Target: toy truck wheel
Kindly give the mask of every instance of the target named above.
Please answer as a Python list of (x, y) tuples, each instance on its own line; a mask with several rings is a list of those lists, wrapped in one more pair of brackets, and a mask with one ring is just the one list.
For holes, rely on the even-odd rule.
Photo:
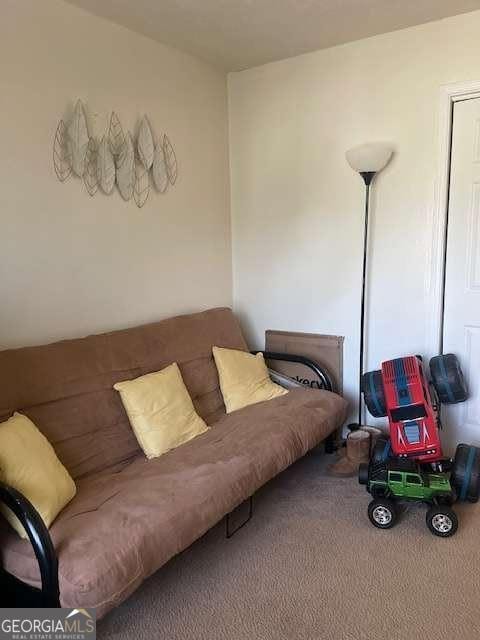
[(386, 437), (379, 437), (376, 442), (372, 451), (371, 456), (371, 461), (376, 464), (381, 463), (385, 463), (391, 455), (391, 446), (390, 439)]
[(394, 503), (390, 500), (383, 498), (379, 498), (371, 501), (368, 507), (368, 515), (371, 522), (376, 528), (387, 529), (393, 527), (397, 519), (397, 512)]
[(361, 463), (359, 466), (358, 474), (358, 478), (359, 484), (363, 485), (367, 485), (368, 484), (369, 474), (369, 465), (365, 463)]
[(368, 410), (373, 417), (385, 417), (387, 414), (385, 396), (381, 372), (380, 370), (363, 373), (361, 389), (364, 396), (364, 400)]
[(455, 534), (458, 528), (458, 520), (456, 514), (450, 507), (443, 505), (432, 507), (428, 510), (426, 517), (426, 522), (428, 527), (432, 534), (441, 537), (449, 537)]
[(465, 444), (458, 444), (456, 451), (450, 480), (459, 501), (464, 501), (477, 502), (480, 494), (480, 449), (474, 446)]
[(432, 381), (440, 402), (444, 404), (452, 404), (465, 401), (468, 396), (468, 392), (461, 368), (457, 357), (453, 354), (446, 354), (433, 357), (430, 361), (430, 370)]

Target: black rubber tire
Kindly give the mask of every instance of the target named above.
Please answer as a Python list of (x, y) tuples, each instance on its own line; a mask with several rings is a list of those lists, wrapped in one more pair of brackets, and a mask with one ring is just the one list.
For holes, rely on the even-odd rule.
[[(432, 534), (436, 536), (445, 538), (454, 535), (458, 528), (458, 519), (454, 511), (448, 506), (442, 505), (432, 507), (427, 511), (426, 518), (427, 526)], [(450, 529), (442, 531), (434, 523), (435, 516), (442, 516), (446, 516), (450, 522)]]
[(359, 466), (358, 474), (358, 478), (359, 484), (363, 485), (367, 485), (368, 484), (369, 474), (369, 465), (365, 463), (361, 463)]
[(452, 506), (457, 500), (456, 490), (452, 489), (450, 494), (442, 495), (437, 496), (437, 504), (439, 505), (443, 505)]
[(462, 371), (457, 357), (453, 354), (446, 354), (433, 357), (430, 361), (430, 370), (432, 381), (438, 396), (439, 400), (442, 404), (453, 404), (465, 401), (468, 396), (468, 392)]
[(477, 502), (480, 494), (480, 448), (466, 444), (459, 444), (457, 447), (450, 479), (451, 484), (457, 495), (457, 500), (462, 501)]
[(377, 440), (371, 454), (371, 462), (375, 464), (381, 463), (385, 463), (392, 455), (390, 440), (387, 436), (383, 437), (381, 435)]
[(385, 397), (381, 372), (380, 370), (363, 373), (361, 387), (364, 397), (364, 401), (370, 414), (374, 417), (386, 417), (387, 413)]
[[(376, 527), (382, 529), (389, 529), (393, 527), (397, 520), (397, 511), (395, 505), (391, 500), (384, 498), (378, 498), (371, 501), (368, 506), (368, 516), (372, 524)], [(390, 514), (390, 519), (384, 523), (379, 522), (376, 511), (379, 507)]]

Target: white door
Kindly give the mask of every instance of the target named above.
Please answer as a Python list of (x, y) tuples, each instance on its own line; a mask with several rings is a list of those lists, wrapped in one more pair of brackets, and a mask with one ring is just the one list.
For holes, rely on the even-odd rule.
[(454, 108), (447, 248), (444, 329), (444, 353), (452, 352), (458, 356), (467, 381), (470, 396), (467, 402), (446, 407), (442, 412), (445, 429), (442, 439), (447, 453), (451, 453), (457, 443), (462, 442), (480, 445), (480, 98), (456, 102)]

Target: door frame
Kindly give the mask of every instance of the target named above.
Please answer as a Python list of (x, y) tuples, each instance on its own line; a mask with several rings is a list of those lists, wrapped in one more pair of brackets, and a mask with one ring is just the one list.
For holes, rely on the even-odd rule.
[(431, 214), (431, 236), (432, 240), (428, 258), (426, 287), (427, 295), (427, 308), (426, 345), (429, 357), (436, 355), (443, 350), (443, 338), (444, 304), (447, 251), (448, 221), (453, 121), (453, 108), (455, 103), (466, 99), (480, 98), (480, 80), (476, 81), (460, 82), (440, 86), (438, 125), (438, 161), (435, 188), (434, 203)]

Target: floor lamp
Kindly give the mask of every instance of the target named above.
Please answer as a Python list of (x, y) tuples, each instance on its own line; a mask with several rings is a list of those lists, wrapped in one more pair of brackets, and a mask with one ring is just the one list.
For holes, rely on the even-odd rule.
[(352, 148), (346, 152), (346, 159), (351, 168), (360, 174), (364, 181), (365, 187), (364, 227), (363, 246), (363, 264), (360, 321), (359, 373), (358, 406), (358, 424), (354, 423), (348, 426), (353, 430), (362, 425), (362, 400), (361, 385), (364, 363), (365, 319), (365, 298), (368, 251), (369, 207), (371, 185), (377, 173), (387, 165), (394, 151), (387, 143), (368, 143)]

